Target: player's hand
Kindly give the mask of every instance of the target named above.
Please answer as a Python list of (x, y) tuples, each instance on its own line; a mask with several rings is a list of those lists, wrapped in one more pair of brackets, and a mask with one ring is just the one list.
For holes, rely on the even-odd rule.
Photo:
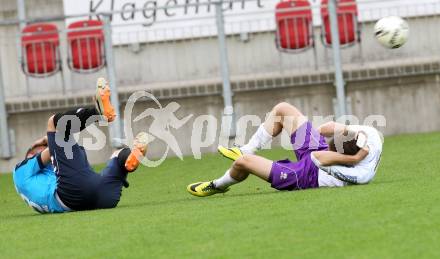
[(365, 149), (367, 145), (368, 135), (363, 131), (359, 131), (357, 134), (357, 140), (356, 144), (359, 148), (364, 149)]

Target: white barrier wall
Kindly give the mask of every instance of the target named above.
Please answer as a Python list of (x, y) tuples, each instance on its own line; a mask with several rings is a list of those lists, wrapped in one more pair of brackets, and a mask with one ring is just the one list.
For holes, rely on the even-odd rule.
[[(381, 129), (387, 135), (440, 130), (439, 107), (440, 93), (440, 35), (436, 31), (440, 24), (440, 15), (409, 18), (412, 34), (410, 40), (404, 48), (391, 51), (381, 47), (373, 40), (372, 22), (362, 24), (362, 43), (343, 50), (344, 76), (347, 81), (347, 94), (350, 98), (350, 107), (353, 113), (362, 119), (372, 114), (383, 114), (387, 120), (387, 126)], [(234, 100), (237, 115), (254, 114), (262, 117), (277, 102), (286, 101), (296, 105), (308, 115), (327, 116), (333, 114), (333, 103), (334, 91), (330, 50), (323, 48), (319, 40), (320, 28), (315, 28), (317, 63), (312, 50), (295, 55), (278, 53), (274, 43), (274, 32), (244, 33), (229, 36), (227, 40), (232, 78), (232, 87), (235, 93)], [(172, 100), (183, 105), (178, 114), (181, 118), (188, 114), (212, 114), (217, 118), (221, 118), (222, 104), (217, 43), (216, 38), (209, 37), (151, 43), (118, 45), (114, 47), (117, 77), (121, 101), (125, 102), (130, 93), (136, 90), (150, 90), (164, 104)], [(10, 171), (23, 156), (30, 143), (44, 134), (48, 116), (59, 110), (90, 104), (96, 78), (105, 74), (105, 70), (89, 75), (72, 73), (65, 67), (63, 72), (47, 79), (26, 79), (19, 68), (17, 42), (17, 26), (0, 26), (0, 59), (3, 69), (2, 74), (6, 87), (7, 105), (9, 125), (15, 132), (17, 154), (11, 161), (0, 160), (0, 171)], [(29, 1), (28, 17), (41, 17), (47, 15), (64, 15), (61, 1)], [(190, 153), (189, 137), (192, 131), (192, 120), (181, 129), (173, 131), (185, 155)], [(9, 0), (0, 6), (0, 18), (5, 19), (15, 18), (15, 1)], [(90, 160), (94, 163), (105, 162), (112, 150), (108, 147), (98, 152), (90, 152)], [(159, 140), (151, 145), (150, 152), (151, 157), (159, 157), (165, 148)], [(145, 120), (134, 125), (136, 131), (147, 129), (152, 121)], [(137, 105), (135, 111), (139, 113), (152, 104), (144, 102)], [(214, 152), (217, 142), (202, 151)], [(58, 28), (64, 33), (64, 22), (57, 22)], [(207, 134), (218, 136), (219, 132), (212, 129)], [(66, 52), (66, 47), (62, 40), (62, 51)], [(53, 7), (39, 9), (39, 5)], [(254, 128), (248, 127), (248, 136)], [(62, 93), (62, 86), (67, 91)]]
[[(351, 101), (350, 109), (363, 122), (368, 115), (380, 114), (386, 118), (386, 127), (378, 127), (386, 135), (436, 131), (440, 130), (440, 121), (438, 117), (440, 110), (438, 103), (440, 99), (440, 75), (436, 74), (377, 80), (366, 80), (347, 83), (347, 94)], [(333, 114), (333, 108), (332, 99), (335, 94), (333, 85), (331, 83), (302, 86), (294, 86), (262, 90), (237, 92), (234, 97), (235, 106), (238, 117), (251, 114), (258, 115), (263, 121), (266, 112), (270, 110), (276, 103), (283, 101), (291, 103), (298, 107), (308, 116), (328, 116)], [(9, 119), (10, 126), (15, 132), (16, 136), (17, 156), (8, 161), (0, 161), (0, 171), (10, 171), (13, 167), (23, 156), (29, 144), (44, 133), (48, 118), (54, 111), (33, 112), (12, 114)], [(223, 105), (221, 95), (217, 95), (183, 98), (164, 99), (160, 100), (163, 106), (172, 101), (178, 102), (182, 107), (176, 114), (178, 118), (182, 118), (190, 114), (194, 114), (194, 118), (200, 115), (207, 114), (214, 115), (220, 122)], [(171, 131), (176, 138), (183, 153), (187, 155), (192, 155), (190, 142), (193, 129), (193, 118), (179, 130)], [(111, 154), (111, 148), (108, 146), (102, 150), (89, 152), (91, 162), (95, 164), (105, 162)], [(150, 145), (149, 152), (150, 157), (159, 157), (163, 154), (165, 147), (162, 141), (157, 140)], [(205, 134), (216, 136), (216, 141), (208, 147), (200, 150), (204, 152), (215, 152), (220, 130), (210, 129), (204, 129)], [(151, 102), (141, 102), (136, 104), (132, 118), (136, 117), (147, 108), (155, 107)], [(148, 129), (151, 124), (151, 119), (146, 119), (132, 125), (135, 132)], [(257, 128), (248, 126), (246, 140)], [(275, 141), (274, 146), (279, 145), (279, 141)], [(171, 151), (170, 156), (174, 155)]]

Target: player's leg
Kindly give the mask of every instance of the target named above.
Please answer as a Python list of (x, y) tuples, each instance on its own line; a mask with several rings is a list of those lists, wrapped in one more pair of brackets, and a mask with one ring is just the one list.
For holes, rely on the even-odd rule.
[[(76, 164), (82, 168), (83, 164), (78, 162), (84, 161), (88, 167), (88, 164), (84, 149), (80, 148), (73, 138), (69, 138), (73, 134), (81, 131), (91, 124), (102, 118), (109, 121), (109, 122), (115, 119), (114, 110), (110, 100), (110, 90), (104, 78), (98, 78), (96, 86), (96, 94), (95, 99), (96, 103), (95, 107), (83, 107), (56, 114), (49, 118), (47, 127), (48, 137), (52, 134), (52, 146), (49, 144), (49, 150), (53, 157), (55, 155), (61, 159), (66, 152), (70, 152), (73, 148), (75, 152), (71, 155), (77, 155), (75, 159), (71, 156), (69, 156), (69, 160), (75, 160), (71, 165), (74, 169)], [(63, 152), (59, 152), (59, 154), (55, 151), (61, 151), (61, 148), (64, 148)]]
[(282, 131), (284, 129), (290, 134), (294, 133), (297, 129), (307, 121), (307, 118), (294, 106), (288, 103), (282, 102), (273, 107), (273, 108), (267, 117), (265, 122), (261, 124), (254, 135), (252, 136), (247, 144), (239, 148), (230, 148), (230, 149), (219, 146), (219, 152), (226, 157), (236, 161), (242, 154), (252, 154), (261, 149), (275, 137), (279, 135)]
[(100, 118), (110, 122), (115, 119), (115, 112), (110, 99), (110, 90), (105, 78), (98, 78), (96, 86), (95, 107), (81, 107), (64, 112), (55, 114), (52, 119), (51, 131), (57, 130), (65, 132), (65, 139), (67, 142), (70, 135), (81, 131), (91, 124), (97, 122)]
[(69, 208), (73, 210), (84, 210), (93, 208), (93, 202), (88, 198), (93, 196), (93, 192), (98, 182), (97, 176), (90, 168), (85, 152), (76, 142), (74, 138), (70, 136), (71, 131), (68, 127), (58, 130), (59, 125), (54, 122), (55, 115), (48, 120), (47, 134), (50, 159), (57, 177), (57, 194), (61, 201)]
[(116, 207), (120, 200), (122, 193), (122, 187), (128, 188), (127, 176), (128, 172), (125, 167), (125, 163), (130, 153), (130, 148), (123, 148), (125, 149), (118, 150), (114, 152), (106, 166), (100, 173), (101, 178), (99, 186), (97, 192), (97, 208), (112, 208)]
[(290, 135), (297, 130), (297, 128), (307, 121), (307, 118), (303, 115), (299, 109), (292, 105), (285, 102), (283, 102), (276, 105), (272, 110), (266, 120), (263, 124), (265, 129), (270, 135), (274, 137), (280, 134), (284, 128)]
[(82, 169), (84, 165), (89, 166), (86, 158), (84, 149), (79, 146), (71, 136), (76, 133), (82, 130), (90, 124), (96, 121), (97, 117), (92, 117), (99, 115), (95, 108), (78, 108), (80, 109), (71, 110), (53, 115), (48, 120), (47, 132), (49, 151), (50, 156), (54, 158), (71, 160), (70, 165), (72, 168)]
[(100, 117), (98, 112), (96, 108), (92, 107), (82, 107), (55, 114), (51, 119), (50, 124), (53, 124), (53, 128), (51, 125), (51, 132), (54, 129), (60, 133), (64, 132), (64, 140), (68, 141), (70, 136), (83, 130), (89, 125), (98, 121)]
[(47, 132), (49, 149), (54, 169), (57, 175), (57, 193), (59, 197), (66, 206), (74, 210), (78, 210), (93, 209), (95, 205), (95, 192), (100, 180), (99, 176), (93, 172), (87, 159), (87, 156), (83, 148), (78, 145), (71, 135), (82, 130), (90, 124), (101, 118), (111, 121), (115, 117), (112, 116), (113, 108), (110, 102), (110, 95), (108, 86), (102, 80), (98, 80), (97, 87), (96, 104), (96, 108), (81, 108), (61, 113), (56, 114), (48, 120)]
[(254, 155), (244, 155), (234, 162), (232, 168), (225, 173), (225, 175), (213, 181), (200, 184), (194, 186), (188, 191), (194, 195), (199, 196), (206, 196), (227, 191), (229, 187), (245, 180), (251, 174), (252, 174), (270, 183), (272, 187), (278, 190), (298, 190), (318, 187), (318, 168), (314, 166), (310, 159), (304, 159), (297, 162), (292, 162), (288, 160), (272, 161), (262, 157)]
[(106, 167), (100, 172), (101, 180), (97, 191), (98, 196), (97, 203), (97, 208), (115, 208), (119, 202), (122, 192), (122, 186), (127, 188), (129, 185), (126, 179), (128, 173), (135, 172), (140, 164), (140, 160), (146, 155), (148, 141), (146, 133), (143, 132), (138, 134), (134, 142), (134, 145), (132, 149), (126, 148), (116, 151), (110, 159)]
[[(269, 179), (270, 172), (272, 165), (273, 161), (260, 156), (254, 155), (244, 155), (239, 159), (234, 162), (230, 170), (230, 176), (238, 182), (244, 181), (250, 174), (252, 174), (266, 181)], [(215, 183), (216, 187), (222, 189), (226, 188), (231, 185), (228, 183), (224, 183), (220, 178), (218, 182), (216, 179)]]
[(212, 181), (195, 183), (188, 185), (187, 190), (192, 194), (196, 196), (203, 197), (212, 195), (218, 193), (223, 193), (229, 190), (229, 186), (236, 184), (245, 180), (251, 174), (252, 174), (262, 179), (262, 180), (269, 181), (273, 161), (267, 159), (256, 155), (245, 155), (234, 161), (234, 162), (231, 168), (227, 170), (223, 176), (219, 178)]

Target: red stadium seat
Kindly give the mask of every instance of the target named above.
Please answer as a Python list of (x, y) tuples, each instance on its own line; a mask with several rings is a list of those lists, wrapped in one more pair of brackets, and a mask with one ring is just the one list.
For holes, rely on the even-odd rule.
[(288, 1), (283, 1), (277, 4), (275, 13), (276, 25), (276, 45), (279, 50), (285, 52), (296, 52), (308, 49), (313, 46), (313, 34), (312, 11), (310, 3), (306, 0), (290, 0)]
[(103, 22), (96, 20), (85, 20), (72, 23), (68, 27), (69, 32), (67, 34), (69, 50), (68, 63), (70, 69), (76, 72), (81, 72), (83, 73), (96, 71), (100, 69), (105, 65), (104, 44)]
[(22, 37), (21, 37), (23, 53), (21, 62), (23, 71), (26, 75), (37, 77), (45, 77), (54, 74), (60, 70), (61, 64), (59, 50), (59, 39), (58, 30), (56, 26), (52, 24), (42, 24), (33, 24), (25, 27), (22, 32)]
[[(356, 0), (337, 0), (337, 11), (338, 21), (339, 35), (341, 47), (345, 47), (350, 46), (360, 41), (360, 32), (358, 22), (358, 13)], [(330, 26), (330, 21), (328, 9), (328, 0), (322, 0), (321, 3), (322, 31), (322, 38), (324, 45), (330, 47), (332, 43), (331, 33)]]

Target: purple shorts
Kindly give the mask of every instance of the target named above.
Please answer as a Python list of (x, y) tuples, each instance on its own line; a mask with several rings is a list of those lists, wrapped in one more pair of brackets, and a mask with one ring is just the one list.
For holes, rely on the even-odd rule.
[(291, 139), (295, 154), (297, 158), (297, 162), (293, 162), (289, 160), (285, 160), (275, 161), (272, 166), (271, 172), (269, 177), (269, 181), (272, 187), (278, 190), (298, 190), (318, 187), (318, 167), (312, 162), (310, 154), (314, 151), (328, 150), (328, 146), (324, 137), (319, 134), (317, 130), (313, 128), (311, 122), (306, 122), (297, 129), (297, 131), (292, 134)]

